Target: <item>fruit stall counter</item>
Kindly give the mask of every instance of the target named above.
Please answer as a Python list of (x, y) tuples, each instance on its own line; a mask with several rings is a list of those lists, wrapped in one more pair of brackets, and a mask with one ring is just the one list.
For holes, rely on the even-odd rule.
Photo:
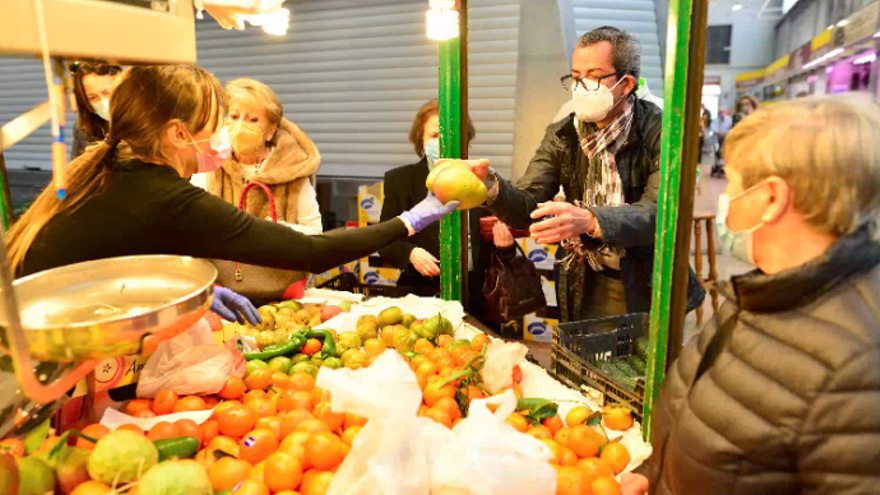
[[(247, 494), (348, 494), (353, 483), (367, 483), (368, 471), (358, 464), (387, 451), (389, 442), (401, 443), (391, 449), (411, 463), (452, 448), (461, 459), (488, 454), (474, 442), (473, 433), (497, 435), (498, 445), (516, 445), (522, 459), (487, 460), (482, 476), (505, 477), (487, 470), (513, 462), (524, 463), (515, 471), (530, 472), (547, 482), (529, 493), (544, 495), (577, 493), (620, 494), (619, 474), (635, 469), (651, 454), (650, 446), (642, 442), (640, 426), (625, 408), (610, 406), (600, 409), (594, 401), (552, 379), (542, 368), (525, 360), (525, 346), (490, 337), (473, 324), (459, 303), (419, 297), (361, 299), (356, 295), (331, 291), (308, 291), (303, 302), (287, 302), (259, 308), (265, 322), (257, 329), (228, 323), (213, 334), (218, 343), (240, 357), (242, 364), (209, 393), (188, 394), (165, 388), (154, 395), (112, 405), (99, 422), (63, 432), (38, 427), (25, 437), (3, 439), (0, 446), (0, 493), (38, 494), (50, 492), (79, 495), (114, 493), (157, 494), (239, 492)], [(384, 466), (383, 483), (412, 483), (412, 469), (419, 471), (427, 493), (446, 493), (436, 484), (451, 467), (437, 459), (394, 476), (394, 462)], [(393, 433), (407, 424), (414, 425), (412, 437)], [(417, 443), (429, 431), (431, 443)]]

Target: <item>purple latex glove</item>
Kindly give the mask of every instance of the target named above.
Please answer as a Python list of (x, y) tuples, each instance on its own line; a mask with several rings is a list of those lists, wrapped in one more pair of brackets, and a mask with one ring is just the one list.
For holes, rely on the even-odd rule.
[(409, 210), (402, 213), (400, 217), (406, 220), (413, 228), (417, 233), (429, 225), (443, 218), (458, 208), (461, 202), (456, 201), (451, 201), (445, 205), (439, 200), (429, 191), (426, 198)]
[(214, 287), (214, 297), (211, 306), (211, 310), (227, 321), (243, 324), (247, 321), (254, 327), (262, 323), (262, 319), (256, 308), (247, 298), (236, 293), (229, 289), (222, 287)]

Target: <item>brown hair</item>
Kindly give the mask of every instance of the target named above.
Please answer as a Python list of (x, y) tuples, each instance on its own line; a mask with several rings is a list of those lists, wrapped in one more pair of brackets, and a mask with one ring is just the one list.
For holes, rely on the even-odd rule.
[[(283, 117), (283, 106), (281, 101), (273, 90), (263, 83), (254, 79), (248, 78), (240, 78), (229, 82), (226, 85), (224, 96), (226, 106), (228, 109), (233, 101), (242, 101), (250, 105), (263, 108), (266, 112), (270, 125), (279, 126)], [(270, 141), (274, 141), (277, 135), (277, 131), (276, 133)]]
[[(432, 99), (421, 107), (416, 116), (409, 133), (409, 141), (414, 147), (416, 154), (420, 157), (425, 157), (424, 144), (424, 127), (429, 118), (439, 114), (439, 103), (437, 99)], [(475, 139), (476, 132), (472, 122), (468, 114), (468, 144)]]
[(67, 168), (67, 197), (60, 202), (53, 187), (46, 188), (27, 211), (8, 232), (6, 239), (13, 273), (20, 268), (30, 247), (42, 229), (56, 216), (70, 213), (104, 190), (115, 169), (115, 162), (135, 157), (145, 162), (173, 166), (173, 158), (163, 149), (162, 138), (169, 124), (180, 122), (193, 134), (207, 128), (218, 128), (223, 124), (222, 87), (215, 77), (203, 69), (193, 66), (135, 66), (124, 71), (111, 97), (111, 125), (104, 140), (88, 147), (84, 154), (72, 161)]
[(761, 106), (759, 101), (754, 96), (750, 95), (744, 95), (737, 99), (735, 109), (737, 114), (742, 113), (742, 106), (744, 101), (749, 101), (755, 111), (759, 110)]
[(91, 74), (116, 76), (123, 70), (121, 66), (107, 64), (99, 62), (75, 62), (69, 65), (69, 69), (73, 76), (73, 90), (78, 110), (77, 117), (77, 126), (82, 129), (91, 141), (103, 139), (109, 124), (94, 112), (86, 94), (83, 79), (87, 75)]

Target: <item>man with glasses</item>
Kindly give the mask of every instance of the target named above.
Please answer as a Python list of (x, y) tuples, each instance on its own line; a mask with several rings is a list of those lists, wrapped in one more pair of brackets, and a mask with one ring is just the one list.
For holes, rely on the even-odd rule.
[[(658, 107), (635, 96), (640, 70), (640, 45), (632, 35), (611, 27), (602, 27), (585, 34), (579, 39), (572, 58), (570, 74), (561, 78), (563, 87), (572, 93), (572, 113), (562, 120), (550, 125), (524, 176), (514, 185), (498, 177), (488, 165), (474, 166), (474, 172), (485, 180), (490, 191), (487, 207), (507, 224), (520, 229), (529, 228), (534, 239), (542, 244), (561, 243), (564, 250), (557, 258), (562, 260), (557, 291), (562, 322), (650, 311), (656, 214), (660, 175), (659, 166), (661, 143), (662, 113)], [(692, 271), (689, 282), (688, 311), (702, 302), (705, 293)], [(565, 193), (566, 202), (552, 202), (561, 185)]]

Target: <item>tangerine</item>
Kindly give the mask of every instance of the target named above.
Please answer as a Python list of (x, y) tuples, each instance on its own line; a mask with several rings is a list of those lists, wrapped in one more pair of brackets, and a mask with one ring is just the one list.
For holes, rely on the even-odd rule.
[(215, 462), (208, 470), (208, 475), (214, 491), (231, 490), (237, 485), (248, 478), (249, 474), (252, 469), (252, 465), (246, 461), (224, 456)]
[(524, 433), (528, 430), (529, 424), (527, 420), (520, 413), (515, 412), (510, 414), (511, 415), (506, 418), (505, 422), (512, 426), (517, 430)]
[(452, 427), (453, 420), (447, 411), (443, 409), (432, 408), (425, 412), (425, 416), (433, 420), (438, 423), (442, 424), (450, 428)]
[(223, 410), (217, 417), (218, 425), (218, 431), (224, 435), (239, 437), (244, 435), (252, 430), (256, 423), (258, 416), (254, 410), (246, 406), (238, 406)]
[(561, 452), (560, 464), (564, 466), (576, 466), (579, 459), (576, 453), (571, 449), (567, 447), (560, 446)]
[(566, 416), (565, 421), (566, 426), (573, 427), (584, 423), (591, 414), (591, 410), (585, 406), (576, 406), (570, 410)]
[(272, 474), (266, 478), (265, 482), (268, 488), (274, 493), (298, 488), (302, 481), (303, 471), (300, 461), (292, 455), (281, 452), (277, 452), (270, 455), (266, 458), (264, 469)]
[(212, 440), (219, 435), (218, 421), (213, 419), (209, 419), (203, 423), (199, 426), (202, 436), (202, 445), (205, 446)]
[(171, 413), (175, 405), (179, 398), (178, 394), (171, 390), (166, 389), (159, 392), (153, 400), (152, 407), (152, 411), (157, 415), (162, 415)]
[(206, 403), (200, 396), (186, 396), (179, 399), (172, 408), (172, 412), (176, 413), (181, 412), (201, 411), (206, 409)]
[(279, 446), (279, 440), (272, 431), (260, 429), (256, 429), (241, 438), (239, 445), (239, 458), (254, 464), (260, 463), (277, 450)]
[(298, 409), (309, 411), (313, 410), (312, 401), (312, 395), (309, 391), (289, 389), (283, 391), (279, 394), (276, 406), (278, 411), (292, 411)]
[(213, 409), (215, 407), (220, 403), (219, 397), (215, 395), (208, 395), (202, 397), (205, 403), (205, 410)]
[(545, 418), (542, 422), (543, 426), (547, 427), (551, 432), (554, 435), (560, 430), (564, 427), (561, 417), (557, 414), (549, 418)]
[(571, 433), (571, 428), (563, 427), (556, 432), (553, 437), (554, 441), (563, 446), (568, 446), (568, 440)]
[(591, 482), (592, 495), (622, 495), (621, 487), (614, 477), (605, 476), (601, 476)]
[(576, 467), (585, 473), (589, 482), (592, 483), (592, 481), (602, 476), (613, 477), (614, 474), (610, 466), (604, 461), (597, 457), (592, 457), (579, 460)]
[(326, 390), (322, 389), (316, 387), (316, 388), (312, 390), (312, 406), (313, 408), (322, 402), (330, 402), (330, 392)]
[[(328, 471), (310, 470), (304, 475), (301, 489), (302, 495), (325, 495), (327, 492), (334, 475), (334, 473)], [(309, 473), (313, 473), (309, 477), (307, 483), (306, 477)]]
[(271, 385), (273, 372), (267, 368), (256, 368), (246, 377), (245, 382), (249, 389), (254, 390), (263, 390), (267, 388)]
[(362, 428), (361, 426), (352, 426), (345, 429), (341, 437), (342, 442), (348, 446), (352, 446), (355, 438), (360, 432)]
[(343, 427), (345, 419), (345, 413), (337, 413), (332, 411), (330, 402), (324, 402), (317, 405), (314, 410), (313, 413), (316, 418), (325, 422), (330, 429), (330, 431), (336, 431)]
[(560, 466), (556, 467), (557, 473), (557, 495), (589, 495), (591, 492), (590, 484), (587, 483), (586, 478), (583, 472), (576, 468), (571, 466)]
[(449, 397), (455, 399), (455, 388), (450, 384), (440, 387), (438, 380), (433, 382), (429, 382), (426, 386), (423, 395), (424, 403), (431, 407), (443, 396)]
[(126, 404), (123, 410), (126, 414), (134, 416), (138, 411), (147, 410), (151, 410), (152, 406), (152, 401), (145, 399), (133, 399)]
[(339, 465), (344, 458), (343, 443), (337, 435), (327, 432), (319, 432), (311, 435), (305, 443), (305, 453), (310, 465), (321, 470), (329, 470)]
[(445, 410), (453, 421), (457, 419), (462, 417), (461, 411), (457, 402), (454, 398), (444, 396), (439, 399), (435, 403), (432, 407), (436, 409), (440, 409)]
[(180, 436), (179, 432), (176, 426), (166, 421), (162, 421), (155, 424), (150, 430), (147, 436), (151, 441), (174, 438)]
[(627, 430), (633, 426), (634, 422), (631, 411), (625, 407), (614, 405), (609, 405), (604, 408), (602, 417), (606, 428), (613, 430), (623, 431)]
[(156, 417), (157, 415), (156, 413), (149, 409), (145, 410), (141, 410), (134, 413), (133, 416), (137, 418), (147, 419)]
[(281, 438), (281, 432), (280, 425), (281, 427), (282, 418), (277, 416), (270, 416), (266, 417), (261, 417), (257, 422), (254, 429), (264, 429), (270, 431), (274, 433), (276, 437)]
[(416, 342), (413, 349), (417, 354), (422, 355), (426, 355), (435, 349), (435, 346), (428, 340), (424, 338), (419, 338)]
[(237, 458), (239, 454), (239, 449), (238, 442), (233, 438), (221, 435), (214, 438), (208, 443), (205, 449), (209, 454), (213, 456), (213, 451), (219, 450)]
[(264, 482), (260, 480), (250, 478), (243, 481), (237, 486), (233, 492), (236, 495), (270, 495), (270, 491)]
[(541, 440), (544, 444), (548, 446), (551, 452), (551, 458), (550, 463), (560, 465), (562, 464), (562, 447), (556, 441), (550, 440), (545, 439)]
[(261, 390), (251, 390), (245, 393), (241, 401), (245, 405), (246, 405), (255, 400), (268, 400), (269, 396), (265, 391)]
[(314, 434), (314, 433), (331, 432), (330, 428), (325, 422), (318, 419), (305, 419), (297, 424), (293, 431), (302, 431)]
[(445, 347), (454, 341), (454, 338), (450, 335), (444, 334), (437, 337), (437, 345), (440, 347)]
[(552, 440), (553, 436), (549, 428), (542, 426), (533, 427), (526, 432), (529, 435), (541, 440), (545, 439)]
[(270, 400), (262, 399), (257, 399), (249, 402), (245, 407), (252, 409), (256, 413), (259, 418), (263, 418), (273, 416), (277, 413), (276, 407)]
[(322, 347), (322, 343), (317, 339), (308, 339), (306, 343), (305, 343), (300, 350), (301, 353), (310, 356), (320, 351)]
[(587, 458), (597, 456), (602, 445), (602, 437), (591, 428), (583, 424), (572, 427), (568, 438), (566, 446), (570, 448), (581, 458)]
[(285, 438), (294, 431), (298, 424), (306, 420), (315, 419), (312, 413), (304, 409), (298, 409), (291, 411), (282, 418), (280, 424), (280, 437)]
[(484, 346), (489, 344), (490, 340), (485, 334), (479, 334), (472, 339), (471, 344), (471, 349), (474, 351), (478, 352), (478, 353), (482, 351)]
[(353, 427), (362, 427), (366, 425), (369, 419), (349, 413), (345, 413), (345, 420), (342, 429), (347, 430)]
[(613, 442), (605, 445), (601, 453), (600, 458), (610, 466), (615, 475), (619, 474), (624, 471), (631, 460), (630, 454), (625, 446), (617, 442)]
[(143, 435), (145, 434), (143, 429), (139, 426), (132, 424), (124, 424), (115, 429), (118, 430), (127, 430), (135, 432), (140, 434)]
[(172, 423), (177, 429), (180, 436), (191, 436), (199, 440), (201, 446), (204, 439), (204, 435), (199, 425), (191, 419), (181, 419)]
[(291, 383), (291, 390), (310, 392), (314, 390), (316, 381), (315, 377), (308, 373), (301, 372), (297, 372), (290, 375)]
[[(93, 424), (83, 428), (82, 433), (97, 440), (109, 433), (110, 429), (105, 426), (98, 424)], [(94, 449), (95, 444), (92, 442), (82, 438), (77, 438), (76, 447), (91, 451)]]

